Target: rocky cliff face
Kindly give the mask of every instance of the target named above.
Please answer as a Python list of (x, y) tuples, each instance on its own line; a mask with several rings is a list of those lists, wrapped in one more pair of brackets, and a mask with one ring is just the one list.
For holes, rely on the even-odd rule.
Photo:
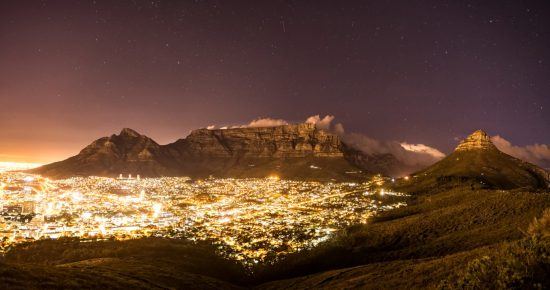
[(319, 130), (312, 124), (298, 124), (273, 127), (221, 129), (215, 130), (203, 129), (195, 130), (185, 139), (179, 140), (171, 146), (186, 155), (228, 158), (232, 157), (245, 158), (288, 158), (311, 157), (343, 157), (342, 144), (337, 136)]
[(109, 159), (119, 159), (132, 162), (154, 161), (156, 156), (160, 154), (161, 146), (151, 139), (145, 136), (140, 134), (133, 130), (126, 128), (121, 131), (119, 135), (113, 135), (109, 137), (105, 137), (98, 139), (83, 149), (79, 154), (82, 157), (88, 156), (92, 158), (99, 156), (103, 156)]
[(481, 130), (477, 130), (470, 135), (466, 138), (459, 144), (455, 150), (458, 151), (481, 150), (497, 150), (496, 146), (492, 143), (489, 136), (485, 132)]
[(362, 169), (345, 159), (344, 145), (337, 136), (318, 129), (312, 124), (298, 124), (272, 127), (219, 129), (215, 130), (201, 129), (193, 131), (187, 138), (179, 140), (172, 144), (167, 145), (167, 149), (178, 163), (178, 175), (190, 175), (195, 174), (234, 177), (263, 177), (274, 174), (285, 178), (326, 179), (347, 179), (357, 177), (363, 174)]

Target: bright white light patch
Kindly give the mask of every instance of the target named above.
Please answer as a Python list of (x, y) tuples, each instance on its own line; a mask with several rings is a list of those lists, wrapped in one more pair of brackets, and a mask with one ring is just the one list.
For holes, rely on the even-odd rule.
[(399, 144), (405, 149), (405, 150), (413, 152), (427, 154), (437, 158), (441, 158), (445, 157), (445, 154), (438, 150), (432, 147), (422, 144), (411, 144), (404, 142)]
[(25, 170), (35, 168), (40, 166), (43, 164), (35, 163), (15, 162), (0, 162), (0, 172), (10, 171)]

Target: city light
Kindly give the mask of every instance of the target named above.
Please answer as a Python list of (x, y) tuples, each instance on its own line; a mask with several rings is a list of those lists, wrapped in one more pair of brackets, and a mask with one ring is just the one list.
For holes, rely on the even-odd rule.
[[(141, 178), (126, 176), (117, 179), (99, 177), (73, 178), (61, 180), (49, 180), (40, 176), (13, 172), (0, 173), (0, 184), (4, 185), (0, 192), (0, 239), (4, 239), (4, 247), (17, 243), (47, 238), (76, 237), (85, 240), (91, 238), (105, 238), (126, 239), (153, 236), (184, 238), (195, 241), (209, 241), (215, 244), (223, 256), (239, 261), (245, 265), (253, 265), (260, 262), (272, 262), (288, 254), (313, 247), (330, 238), (334, 232), (352, 224), (366, 223), (370, 217), (378, 212), (406, 205), (402, 194), (379, 187), (385, 181), (380, 175), (361, 183), (341, 183), (285, 180), (273, 175), (266, 178), (234, 179), (230, 178), (195, 180), (186, 177), (160, 178)], [(397, 198), (388, 199), (390, 195)]]
[(42, 165), (38, 163), (18, 162), (0, 162), (0, 172), (10, 171), (21, 170), (25, 170), (35, 168), (40, 166)]

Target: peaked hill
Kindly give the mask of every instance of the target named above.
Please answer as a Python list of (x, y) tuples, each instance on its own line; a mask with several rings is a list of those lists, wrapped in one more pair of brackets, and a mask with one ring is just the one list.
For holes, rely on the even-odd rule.
[(52, 163), (32, 170), (30, 171), (53, 177), (85, 176), (89, 175), (108, 176), (114, 176), (115, 173), (139, 173), (145, 176), (152, 176), (169, 174), (169, 169), (165, 166), (169, 161), (171, 157), (166, 155), (162, 147), (153, 140), (130, 129), (126, 128), (117, 135), (113, 135), (96, 140), (86, 147), (77, 155), (69, 158), (63, 161)]
[(488, 135), (483, 130), (477, 130), (461, 142), (457, 147), (453, 153), (431, 166), (413, 175), (409, 183), (414, 183), (415, 187), (422, 188), (444, 186), (456, 184), (469, 184), (473, 187), (508, 189), (524, 187), (537, 188), (547, 188), (549, 183), (549, 174), (545, 170), (527, 162), (515, 158), (500, 151), (491, 141)]

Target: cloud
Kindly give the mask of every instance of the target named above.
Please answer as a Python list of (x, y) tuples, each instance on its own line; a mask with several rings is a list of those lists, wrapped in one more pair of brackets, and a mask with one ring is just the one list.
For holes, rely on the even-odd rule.
[(363, 134), (355, 133), (346, 133), (343, 125), (340, 123), (332, 124), (336, 117), (333, 115), (327, 115), (322, 118), (317, 114), (306, 119), (306, 123), (315, 124), (317, 128), (331, 132), (340, 136), (343, 142), (352, 147), (368, 154), (392, 154), (400, 161), (409, 166), (420, 168), (431, 165), (446, 156), (442, 152), (434, 148), (424, 144), (411, 144), (406, 142), (390, 141), (383, 141), (372, 138)]
[(272, 127), (286, 125), (290, 124), (286, 121), (282, 119), (264, 118), (259, 118), (252, 121), (247, 125), (243, 126), (244, 127)]
[(400, 144), (405, 150), (414, 152), (427, 154), (432, 156), (435, 158), (441, 158), (445, 157), (445, 154), (438, 150), (432, 147), (422, 144), (411, 144), (404, 142), (400, 143)]
[(523, 146), (518, 146), (512, 145), (509, 141), (498, 135), (491, 137), (491, 140), (496, 147), (503, 152), (522, 160), (547, 168), (550, 168), (550, 146), (543, 144), (538, 144)]
[(218, 129), (223, 130), (237, 128), (244, 128), (265, 127), (272, 127), (284, 125), (288, 125), (289, 123), (285, 120), (281, 119), (265, 118), (258, 118), (253, 120), (249, 123), (244, 125), (224, 126), (218, 128), (218, 127), (214, 125), (210, 125), (206, 127), (206, 129), (211, 130)]
[(306, 119), (305, 123), (313, 124), (317, 127), (316, 128), (334, 133), (341, 136), (345, 134), (345, 131), (343, 126), (341, 123), (337, 123), (333, 125), (332, 124), (333, 120), (335, 119), (335, 115), (327, 115), (321, 119), (320, 115), (313, 115), (315, 116), (311, 116)]
[(356, 149), (371, 155), (391, 154), (399, 161), (408, 166), (418, 169), (428, 166), (442, 159), (445, 155), (440, 151), (432, 147), (422, 144), (410, 144), (405, 142), (391, 141), (383, 141), (372, 138), (362, 134), (353, 133), (349, 134), (344, 134), (341, 138), (346, 144)]
[(333, 129), (333, 130), (336, 134), (341, 136), (345, 134), (345, 131), (343, 125), (340, 123), (336, 123)]
[(321, 119), (319, 115), (313, 115), (315, 116), (311, 116), (306, 119), (305, 123), (313, 124), (319, 129), (329, 131), (331, 126), (332, 121), (336, 118), (332, 115), (327, 115)]

